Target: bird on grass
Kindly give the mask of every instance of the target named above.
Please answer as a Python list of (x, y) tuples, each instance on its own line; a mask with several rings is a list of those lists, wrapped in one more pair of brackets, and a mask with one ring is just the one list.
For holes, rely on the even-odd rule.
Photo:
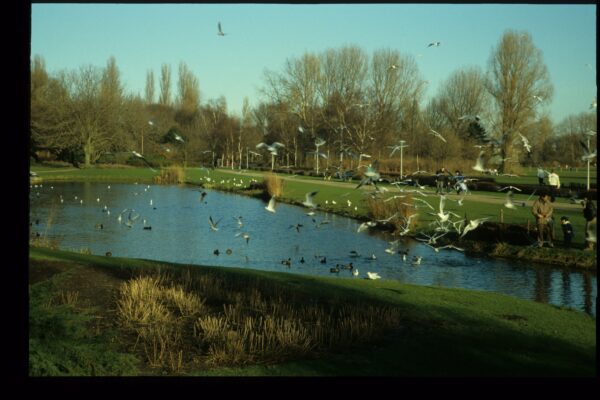
[(366, 272), (367, 277), (365, 278), (372, 280), (381, 279), (380, 275), (376, 272)]

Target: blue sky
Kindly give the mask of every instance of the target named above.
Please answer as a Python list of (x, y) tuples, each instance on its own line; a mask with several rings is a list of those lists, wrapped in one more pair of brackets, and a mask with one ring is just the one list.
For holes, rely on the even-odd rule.
[[(553, 101), (545, 106), (556, 124), (569, 115), (587, 111), (596, 94), (596, 6), (592, 4), (569, 5), (541, 4), (523, 5), (517, 4), (231, 4), (32, 4), (31, 23), (31, 55), (42, 55), (50, 74), (64, 69), (73, 70), (85, 65), (104, 67), (110, 56), (115, 57), (126, 92), (143, 94), (148, 69), (154, 71), (158, 93), (161, 64), (170, 64), (172, 71), (172, 81), (176, 85), (179, 63), (184, 61), (198, 79), (202, 102), (225, 96), (230, 112), (239, 113), (244, 97), (248, 97), (252, 106), (258, 105), (265, 69), (281, 72), (286, 59), (301, 56), (305, 52), (319, 53), (329, 48), (339, 48), (345, 45), (358, 45), (370, 55), (377, 49), (393, 49), (416, 57), (421, 77), (430, 82), (426, 96), (435, 96), (439, 86), (455, 71), (465, 67), (478, 66), (485, 71), (492, 51), (506, 30), (523, 30), (530, 33), (537, 48), (541, 50), (555, 89)], [(217, 21), (221, 21), (225, 37), (217, 36)], [(431, 41), (441, 41), (441, 47), (426, 48)]]

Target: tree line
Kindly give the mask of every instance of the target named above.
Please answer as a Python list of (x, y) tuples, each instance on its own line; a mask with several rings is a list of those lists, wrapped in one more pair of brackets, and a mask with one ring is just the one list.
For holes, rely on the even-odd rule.
[[(277, 154), (277, 166), (312, 167), (319, 157), (325, 158), (328, 166), (351, 165), (363, 156), (383, 160), (390, 158), (390, 147), (404, 140), (406, 157), (429, 160), (441, 165), (451, 160), (461, 160), (466, 165), (473, 164), (482, 148), (486, 152), (486, 163), (502, 172), (510, 172), (521, 166), (556, 162), (573, 166), (582, 165), (580, 141), (587, 141), (586, 133), (596, 127), (596, 110), (585, 110), (554, 125), (543, 107), (552, 100), (553, 87), (541, 53), (528, 33), (508, 30), (491, 51), (486, 71), (474, 66), (451, 72), (433, 98), (424, 103), (424, 94), (428, 82), (421, 77), (415, 57), (393, 49), (379, 49), (369, 55), (357, 46), (349, 46), (288, 58), (279, 71), (266, 70), (258, 106), (250, 107), (248, 98), (244, 99), (241, 115), (231, 115), (223, 97), (202, 102), (199, 80), (183, 61), (179, 66), (176, 83), (170, 65), (162, 64), (156, 91), (154, 71), (147, 71), (144, 96), (128, 94), (122, 84), (116, 60), (111, 56), (104, 68), (84, 66), (72, 71), (62, 71), (49, 75), (42, 56), (34, 55), (31, 65), (30, 154), (35, 158), (44, 150), (60, 160), (89, 166), (98, 162), (126, 162), (134, 149), (153, 162), (175, 162), (244, 167), (250, 162), (271, 163), (268, 151), (256, 149), (256, 144), (279, 142), (285, 145)], [(530, 142), (530, 152), (523, 144), (523, 136)], [(429, 133), (436, 131), (446, 142)], [(172, 140), (177, 134), (184, 142)]]

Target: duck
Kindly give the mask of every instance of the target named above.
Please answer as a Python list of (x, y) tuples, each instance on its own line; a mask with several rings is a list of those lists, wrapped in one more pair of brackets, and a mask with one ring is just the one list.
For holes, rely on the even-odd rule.
[(227, 255), (231, 255), (232, 254), (232, 250), (231, 249), (227, 249), (226, 252)]
[(153, 228), (150, 226), (144, 226), (143, 229), (146, 230), (150, 230)]
[(218, 249), (215, 249), (213, 252), (213, 254), (218, 256), (220, 253)]
[(335, 266), (337, 267), (334, 267), (330, 268), (330, 272), (333, 273), (339, 273), (340, 271), (340, 269), (338, 265)]
[(320, 261), (320, 263), (325, 264), (327, 263), (326, 257), (323, 257)]
[(112, 252), (109, 251), (105, 253), (105, 256), (110, 257), (112, 256)]
[(101, 223), (97, 224), (95, 226), (96, 229), (103, 229), (103, 224)]
[(286, 267), (291, 267), (291, 258), (286, 259), (288, 260), (283, 260), (282, 259), (281, 264), (288, 266)]
[(304, 264), (305, 262), (305, 261), (304, 257), (301, 257), (300, 262), (300, 263)]
[(414, 256), (413, 261), (412, 259), (412, 264), (415, 265), (420, 265), (421, 263), (422, 257), (420, 256)]

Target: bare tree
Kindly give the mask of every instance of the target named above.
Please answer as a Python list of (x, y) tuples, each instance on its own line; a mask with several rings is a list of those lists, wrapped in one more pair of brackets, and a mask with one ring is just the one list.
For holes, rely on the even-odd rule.
[(159, 104), (169, 106), (167, 105), (171, 105), (171, 70), (169, 65), (163, 64), (161, 67), (160, 93), (159, 100)]
[[(493, 50), (490, 58), (488, 76), (486, 80), (486, 88), (493, 98), (498, 118), (491, 127), (498, 138), (500, 143), (500, 155), (502, 159), (511, 158), (513, 154), (515, 141), (519, 133), (535, 121), (537, 108), (543, 103), (551, 100), (553, 89), (546, 65), (544, 64), (541, 51), (534, 46), (531, 36), (527, 33), (518, 32), (508, 30), (501, 38), (497, 48)], [(504, 172), (505, 166), (504, 161), (500, 166), (499, 170)]]
[(148, 70), (146, 75), (145, 96), (145, 100), (146, 104), (153, 104), (154, 102), (155, 85), (154, 80), (154, 74), (152, 70)]

